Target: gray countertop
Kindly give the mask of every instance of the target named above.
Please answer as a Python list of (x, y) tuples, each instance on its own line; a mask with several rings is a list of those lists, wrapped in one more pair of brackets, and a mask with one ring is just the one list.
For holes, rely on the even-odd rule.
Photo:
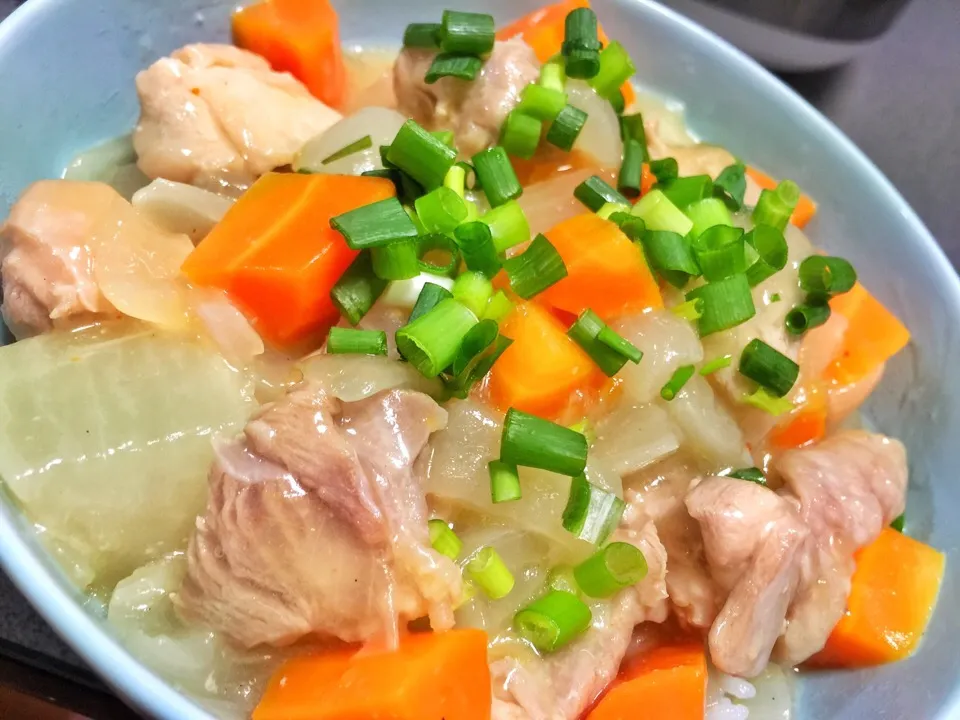
[[(940, 242), (956, 267), (960, 267), (960, 200), (957, 195), (960, 184), (960, 3), (955, 0), (915, 0), (904, 12), (890, 32), (845, 68), (805, 75), (793, 75), (784, 78), (828, 116), (864, 150), (905, 196)], [(5, 576), (0, 572), (0, 641), (15, 643), (67, 663), (81, 665), (80, 661), (31, 609)], [(0, 19), (13, 10), (19, 0), (0, 0)]]

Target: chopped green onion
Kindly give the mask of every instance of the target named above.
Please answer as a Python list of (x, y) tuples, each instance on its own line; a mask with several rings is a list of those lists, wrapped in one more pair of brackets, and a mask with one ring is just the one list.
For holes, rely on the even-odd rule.
[[(714, 198), (707, 198), (690, 204), (684, 212), (693, 222), (691, 233), (692, 237), (697, 238), (708, 229), (714, 226), (733, 226), (732, 218), (728, 209), (721, 200)], [(739, 234), (743, 234), (742, 229)]]
[(452, 298), (442, 301), (429, 311), (412, 322), (400, 328), (395, 335), (399, 352), (406, 359), (422, 374), (427, 377), (434, 377), (438, 375), (453, 362), (464, 338), (469, 331), (478, 321), (477, 316), (469, 309)]
[(462, 550), (463, 543), (446, 522), (441, 519), (434, 519), (428, 520), (428, 528), (431, 545), (437, 552), (455, 561)]
[(704, 279), (711, 282), (725, 279), (735, 274), (744, 274), (748, 268), (746, 246), (741, 228), (724, 225), (714, 225), (701, 234), (693, 243), (693, 250)]
[(413, 278), (420, 274), (420, 269), (418, 257), (418, 238), (406, 238), (389, 243), (384, 246), (371, 248), (371, 257), (374, 271), (377, 276), (386, 280), (403, 280)]
[(498, 460), (489, 462), (489, 469), (491, 484), (491, 499), (494, 504), (517, 500), (523, 497), (517, 467)]
[(679, 178), (679, 169), (678, 162), (673, 157), (668, 157), (663, 159), (651, 160), (649, 164), (650, 171), (656, 178), (658, 183), (666, 184)]
[(509, 154), (524, 159), (529, 159), (533, 157), (539, 144), (542, 130), (542, 123), (538, 119), (515, 108), (508, 115), (501, 129), (500, 143)]
[(628, 213), (614, 213), (609, 219), (616, 223), (624, 234), (633, 242), (642, 242), (642, 238), (646, 233), (646, 226), (643, 220), (640, 218)]
[(443, 276), (453, 276), (457, 271), (459, 259), (459, 250), (455, 242), (446, 235), (437, 233), (418, 236), (418, 246), (419, 264), (422, 271)]
[(712, 179), (707, 175), (698, 175), (694, 176), (679, 177), (662, 184), (658, 184), (657, 188), (677, 207), (683, 209), (695, 202), (712, 196), (713, 188)]
[(514, 308), (514, 304), (502, 290), (498, 290), (493, 295), (488, 302), (482, 316), (483, 320), (492, 320), (498, 323), (507, 316)]
[(501, 267), (501, 262), (495, 247), (491, 231), (488, 225), (479, 221), (473, 221), (461, 225), (455, 229), (455, 239), (467, 268), (472, 271), (480, 272), (491, 279)]
[(700, 274), (700, 270), (695, 258), (689, 238), (670, 231), (648, 230), (642, 235), (641, 242), (645, 255), (652, 268), (657, 270), (668, 282), (681, 289), (691, 278)]
[(774, 293), (770, 295), (769, 299), (769, 303), (780, 302), (782, 298), (780, 293)]
[(450, 367), (450, 371), (454, 377), (461, 375), (474, 364), (474, 360), (487, 351), (497, 338), (499, 332), (499, 328), (496, 322), (491, 320), (481, 320), (467, 332)]
[(386, 151), (386, 159), (413, 179), (428, 191), (441, 186), (448, 171), (455, 161), (457, 153), (412, 120), (408, 120), (403, 125), (392, 143)]
[[(625, 219), (630, 217), (629, 212), (630, 207), (631, 206), (607, 202), (595, 213), (603, 219), (611, 220), (611, 216), (615, 214), (622, 215), (621, 222)], [(615, 223), (620, 226), (620, 221)]]
[(566, 334), (579, 345), (608, 377), (614, 377), (629, 359), (626, 355), (602, 342), (599, 338), (600, 333), (607, 326), (591, 309), (585, 309), (568, 330)]
[[(462, 371), (446, 382), (447, 389), (456, 397), (465, 398), (474, 384), (483, 378), (490, 370), (502, 354), (512, 343), (512, 339), (502, 335), (497, 335), (493, 343), (481, 352), (473, 356)], [(464, 341), (464, 345), (466, 345), (474, 331), (470, 331)], [(480, 325), (483, 325), (485, 321), (481, 321)]]
[(565, 66), (562, 57), (558, 56), (544, 64), (541, 69), (538, 84), (548, 89), (560, 92), (565, 92), (566, 77)]
[(443, 186), (455, 192), (460, 198), (464, 198), (466, 187), (466, 169), (458, 163), (450, 168), (445, 176)]
[(349, 144), (328, 156), (321, 161), (321, 164), (326, 165), (343, 158), (372, 147), (372, 139), (370, 135), (367, 135)]
[(799, 375), (799, 365), (766, 343), (758, 339), (754, 339), (743, 348), (739, 363), (739, 372), (746, 377), (753, 380), (776, 396), (783, 397), (788, 394), (793, 387)]
[(482, 68), (482, 60), (478, 57), (471, 55), (462, 55), (446, 53), (440, 53), (433, 60), (425, 76), (425, 83), (432, 84), (445, 77), (453, 77), (467, 81), (474, 81)]
[(524, 412), (512, 408), (507, 412), (502, 431), (500, 460), (511, 464), (542, 469), (563, 475), (576, 476), (583, 472), (586, 465), (587, 451), (587, 441), (583, 435), (567, 428)]
[(637, 347), (607, 326), (604, 326), (600, 331), (597, 338), (601, 343), (621, 354), (633, 363), (638, 364), (644, 355)]
[(852, 265), (846, 260), (839, 257), (813, 255), (804, 259), (799, 266), (799, 284), (802, 289), (810, 293), (823, 293), (831, 295), (846, 293), (853, 288), (857, 280), (857, 275)]
[(481, 190), (482, 188), (476, 175), (475, 168), (470, 163), (461, 160), (454, 164), (455, 166), (463, 169), (467, 176), (472, 176), (473, 180), (472, 185), (467, 183), (466, 188), (472, 190)]
[(514, 628), (520, 636), (528, 641), (541, 653), (552, 653), (564, 647), (588, 629), (592, 621), (592, 614), (589, 606), (573, 593), (560, 590), (552, 590), (515, 614), (513, 624)]
[(387, 355), (386, 333), (384, 331), (364, 330), (349, 328), (331, 327), (327, 341), (327, 353), (332, 354), (353, 354), (376, 355)]
[(638, 112), (633, 114), (620, 116), (620, 127), (621, 137), (624, 142), (631, 139), (636, 140), (641, 146), (643, 150), (643, 159), (645, 163), (650, 161), (645, 128), (642, 114)]
[(685, 237), (693, 227), (693, 222), (668, 198), (659, 190), (655, 188), (643, 195), (630, 212), (643, 220), (648, 230), (673, 232)]
[(503, 262), (503, 267), (509, 278), (513, 291), (522, 298), (529, 299), (550, 287), (567, 276), (567, 269), (559, 253), (544, 235), (539, 234), (523, 252)]
[(782, 231), (768, 225), (758, 225), (744, 236), (744, 241), (756, 250), (759, 257), (749, 268), (746, 274), (750, 286), (754, 287), (784, 268), (788, 260), (788, 247)]
[(489, 300), (493, 294), (493, 287), (489, 278), (484, 274), (480, 272), (467, 271), (459, 275), (455, 280), (452, 292), (455, 299), (464, 305), (479, 317), (483, 312)]
[(634, 199), (640, 195), (643, 158), (643, 149), (638, 141), (629, 138), (624, 145), (623, 158), (618, 177), (618, 190), (624, 195)]
[(622, 115), (626, 108), (626, 100), (622, 90), (618, 88), (608, 99), (609, 100), (614, 111), (618, 115)]
[(831, 313), (831, 308), (827, 302), (811, 296), (806, 303), (795, 306), (787, 314), (785, 318), (785, 328), (791, 335), (801, 335), (807, 331), (826, 323)]
[(743, 396), (742, 401), (775, 417), (794, 410), (794, 404), (785, 398), (776, 397), (764, 388), (760, 387), (752, 394)]
[(405, 238), (414, 238), (418, 235), (416, 228), (397, 198), (391, 197), (355, 209), (331, 218), (329, 225), (342, 234), (351, 249), (358, 250), (387, 245), (394, 241)]
[(695, 370), (694, 365), (685, 365), (678, 368), (673, 374), (669, 380), (661, 389), (660, 394), (663, 399), (667, 401), (672, 401), (694, 374)]
[(520, 196), (523, 190), (504, 148), (495, 146), (480, 152), (473, 156), (473, 162), (476, 174), (492, 207), (497, 207)]
[(551, 124), (546, 134), (546, 141), (562, 150), (571, 151), (588, 117), (587, 113), (568, 103)]
[(431, 131), (431, 135), (432, 135), (449, 147), (453, 148), (455, 139), (453, 131), (449, 130), (438, 130), (436, 131)]
[(557, 590), (567, 592), (577, 596), (580, 592), (572, 567), (568, 565), (559, 565), (550, 569), (547, 575), (546, 586), (551, 590)]
[(592, 211), (597, 212), (607, 203), (612, 203), (629, 207), (629, 200), (606, 182), (598, 176), (594, 175), (578, 185), (574, 191), (574, 197)]
[(765, 486), (767, 483), (763, 471), (756, 467), (749, 467), (731, 471), (728, 475), (728, 477), (749, 481)]
[(498, 552), (492, 547), (487, 546), (480, 549), (466, 564), (466, 571), (470, 578), (492, 599), (501, 599), (510, 593), (514, 586), (514, 577), (503, 561)]
[(600, 53), (600, 67), (598, 73), (590, 80), (590, 84), (600, 96), (608, 99), (614, 96), (625, 82), (635, 73), (636, 69), (629, 55), (623, 46), (617, 41), (611, 41)]
[(578, 585), (585, 595), (595, 598), (608, 598), (625, 588), (640, 582), (647, 575), (648, 567), (643, 553), (633, 544), (624, 542), (612, 542), (583, 562), (574, 568), (574, 575)]
[(756, 310), (746, 276), (741, 274), (695, 288), (686, 294), (685, 299), (701, 299), (703, 314), (698, 321), (698, 331), (702, 337), (740, 325), (755, 316)]
[(693, 322), (699, 319), (703, 315), (702, 306), (702, 301), (695, 298), (694, 300), (686, 301), (671, 308), (671, 312), (678, 317)]
[(582, 434), (587, 438), (588, 444), (592, 444), (596, 440), (596, 435), (590, 422), (585, 418), (569, 426), (570, 429)]
[(464, 199), (453, 190), (447, 187), (441, 186), (418, 198), (414, 203), (418, 217), (428, 233), (451, 233), (467, 217), (467, 209)]
[(904, 532), (905, 518), (905, 513), (902, 513), (890, 523), (890, 527), (898, 532), (902, 533)]
[(722, 355), (707, 362), (701, 367), (700, 374), (702, 376), (707, 376), (728, 367), (732, 364), (732, 355)]
[(369, 252), (361, 252), (337, 281), (330, 293), (331, 300), (342, 315), (353, 325), (357, 325), (362, 318), (370, 309), (386, 288), (387, 281), (375, 275)]
[(487, 212), (478, 219), (489, 227), (492, 234), (494, 245), (498, 253), (502, 253), (514, 246), (527, 242), (530, 238), (530, 227), (522, 208), (517, 201), (510, 201)]
[(570, 78), (589, 79), (597, 75), (600, 69), (600, 58), (599, 53), (601, 46), (598, 36), (598, 25), (595, 13), (590, 8), (576, 8), (568, 14), (565, 20), (565, 37), (562, 47), (562, 53), (566, 60), (566, 73)]
[(414, 321), (431, 310), (442, 301), (453, 297), (452, 293), (442, 286), (431, 282), (425, 282), (412, 309), (408, 320), (408, 324)]
[(714, 194), (722, 200), (728, 208), (734, 211), (739, 210), (743, 205), (746, 188), (745, 166), (741, 163), (737, 162), (723, 169), (714, 182)]
[(437, 23), (411, 23), (406, 28), (403, 38), (403, 46), (411, 48), (437, 49), (440, 45), (440, 33), (442, 26)]
[(615, 495), (592, 484), (582, 474), (572, 478), (569, 498), (562, 516), (562, 523), (565, 529), (585, 541), (598, 545), (602, 544), (618, 525), (625, 508), (625, 502)]
[(483, 55), (492, 51), (495, 40), (495, 28), (493, 16), (486, 14), (466, 12), (450, 10), (444, 10), (442, 18), (442, 29), (440, 35), (440, 46), (444, 52), (464, 54)]
[(553, 121), (567, 104), (567, 95), (564, 91), (546, 87), (542, 84), (530, 83), (521, 92), (521, 99), (517, 110), (541, 121)]
[(792, 181), (784, 180), (773, 190), (763, 189), (752, 215), (753, 222), (758, 225), (763, 224), (771, 226), (781, 231), (785, 230), (787, 224), (800, 197), (799, 187)]

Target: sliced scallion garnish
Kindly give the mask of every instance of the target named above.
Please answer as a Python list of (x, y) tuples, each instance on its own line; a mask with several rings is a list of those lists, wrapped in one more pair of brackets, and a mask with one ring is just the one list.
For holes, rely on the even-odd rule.
[(431, 545), (437, 552), (455, 561), (462, 550), (463, 543), (445, 521), (436, 518), (428, 521), (428, 528)]
[(624, 542), (612, 542), (583, 562), (574, 568), (574, 576), (579, 587), (585, 595), (595, 598), (609, 598), (621, 590), (639, 582), (646, 576), (648, 568), (644, 555), (635, 545)]
[(418, 198), (414, 203), (418, 217), (427, 233), (451, 233), (467, 217), (467, 207), (463, 198), (454, 191), (447, 187), (441, 186)]
[(707, 175), (697, 175), (676, 178), (665, 183), (658, 183), (657, 187), (676, 207), (683, 209), (696, 201), (711, 197), (713, 192), (713, 180)]
[(480, 549), (466, 564), (466, 571), (471, 580), (482, 589), (487, 596), (494, 600), (502, 598), (509, 594), (514, 586), (514, 577), (495, 548), (487, 546)]
[(320, 161), (322, 165), (326, 165), (343, 158), (372, 147), (372, 139), (369, 134), (347, 145)]
[(525, 159), (531, 159), (538, 148), (542, 131), (542, 122), (535, 117), (515, 107), (507, 116), (501, 129), (500, 143), (509, 155)]
[(783, 397), (788, 394), (793, 387), (799, 375), (799, 365), (766, 343), (758, 339), (754, 339), (744, 347), (739, 362), (739, 372), (746, 377), (754, 381), (777, 397)]
[(777, 397), (761, 386), (754, 393), (743, 396), (742, 401), (746, 404), (761, 410), (775, 417), (788, 413), (794, 409), (794, 404), (785, 398)]
[(762, 224), (771, 226), (783, 232), (800, 198), (800, 191), (796, 183), (785, 179), (773, 190), (763, 189), (752, 215), (753, 222), (758, 225)]
[(491, 486), (491, 499), (494, 504), (517, 500), (522, 497), (522, 493), (518, 471), (516, 466), (497, 460), (489, 462), (489, 470)]
[(711, 282), (725, 279), (735, 274), (745, 273), (748, 265), (743, 229), (727, 225), (714, 225), (702, 233), (693, 243), (693, 250), (704, 279)]
[(415, 238), (418, 234), (415, 226), (396, 197), (391, 197), (355, 209), (331, 218), (330, 225), (342, 235), (350, 249), (359, 250), (386, 245), (394, 241), (405, 238)]
[(473, 271), (462, 272), (455, 280), (452, 291), (454, 298), (471, 310), (478, 317), (482, 315), (490, 298), (493, 294), (493, 287), (489, 278), (484, 273)]
[(522, 208), (518, 202), (510, 201), (490, 210), (477, 219), (482, 222), (490, 228), (495, 248), (498, 253), (502, 253), (515, 246), (530, 241), (530, 227)]
[(514, 304), (502, 290), (498, 290), (490, 299), (484, 311), (483, 319), (491, 319), (498, 322), (507, 316), (514, 308)]
[(618, 190), (624, 195), (634, 199), (640, 195), (641, 187), (643, 156), (643, 149), (639, 142), (633, 139), (628, 139), (624, 144), (623, 159), (618, 176)]
[(666, 184), (679, 177), (679, 169), (678, 162), (671, 157), (654, 160), (651, 160), (649, 164), (650, 170), (657, 180), (658, 185), (660, 183)]
[(689, 205), (684, 212), (693, 222), (691, 232), (692, 238), (698, 238), (703, 232), (716, 225), (733, 226), (732, 218), (726, 206), (721, 200), (714, 198), (708, 198), (694, 202)]
[(635, 73), (636, 69), (629, 55), (623, 46), (617, 41), (611, 41), (600, 53), (600, 67), (598, 72), (589, 82), (599, 96), (610, 99), (619, 91), (621, 86)]
[(453, 77), (461, 80), (474, 81), (482, 68), (482, 60), (478, 57), (471, 55), (464, 55), (448, 53), (441, 53), (435, 56), (425, 76), (425, 83), (432, 84), (445, 77)]
[(693, 365), (686, 365), (678, 367), (666, 384), (661, 388), (660, 395), (665, 401), (672, 401), (687, 383), (694, 375), (695, 369)]
[(574, 191), (574, 196), (583, 204), (593, 212), (597, 212), (607, 203), (629, 206), (629, 200), (623, 195), (598, 176), (594, 175), (578, 185)]
[(617, 374), (629, 358), (624, 354), (602, 342), (599, 338), (600, 333), (607, 325), (591, 310), (586, 308), (568, 330), (567, 335), (577, 343), (591, 358), (601, 370), (610, 378)]
[(567, 276), (567, 270), (562, 258), (547, 237), (541, 234), (537, 236), (523, 252), (503, 262), (503, 267), (509, 277), (512, 290), (522, 298), (529, 299), (550, 287)]
[(634, 206), (631, 213), (643, 220), (648, 230), (669, 231), (685, 237), (693, 227), (693, 222), (658, 189), (654, 188), (645, 194)]
[(442, 301), (453, 297), (452, 293), (444, 287), (432, 282), (425, 282), (412, 309), (407, 323), (411, 323), (434, 308), (438, 304)]
[(484, 273), (488, 278), (492, 278), (501, 267), (501, 263), (493, 241), (492, 233), (488, 225), (479, 221), (473, 221), (458, 226), (455, 231), (455, 239), (468, 270)]
[(746, 188), (745, 166), (741, 163), (737, 162), (723, 169), (714, 181), (714, 194), (720, 198), (731, 210), (739, 210), (743, 205)]
[(681, 288), (685, 286), (691, 277), (699, 276), (700, 270), (695, 258), (689, 237), (671, 231), (647, 230), (642, 236), (641, 241), (645, 255), (652, 268), (659, 272), (666, 280), (676, 287)]
[(748, 467), (734, 470), (728, 473), (728, 477), (749, 481), (762, 485), (767, 485), (766, 478), (762, 470), (756, 467)]
[(502, 431), (500, 460), (511, 464), (542, 469), (563, 475), (574, 476), (581, 474), (586, 466), (587, 450), (587, 439), (580, 433), (530, 414), (511, 408), (507, 413)]
[(425, 377), (436, 377), (453, 362), (464, 338), (469, 331), (478, 321), (477, 317), (470, 309), (453, 299), (447, 299), (442, 301), (426, 313), (399, 329), (395, 335), (399, 353)]
[(473, 156), (473, 163), (477, 176), (490, 203), (491, 207), (497, 207), (522, 195), (523, 189), (510, 162), (506, 152), (503, 147), (495, 146), (480, 152)]
[(600, 52), (601, 44), (598, 38), (598, 22), (595, 14), (590, 8), (576, 8), (565, 17), (565, 32), (564, 41), (561, 47), (563, 55), (566, 59), (566, 73), (570, 78), (590, 79), (596, 76), (600, 69)]
[(754, 287), (784, 268), (788, 260), (788, 248), (782, 231), (767, 225), (758, 225), (744, 236), (744, 241), (757, 252), (758, 258), (748, 269), (746, 274), (749, 285)]
[(619, 523), (625, 508), (625, 502), (615, 495), (592, 484), (582, 474), (572, 478), (570, 493), (562, 518), (564, 528), (579, 538), (596, 545), (602, 544), (613, 531)]
[(840, 257), (812, 255), (801, 261), (798, 271), (800, 288), (809, 293), (824, 293), (830, 295), (846, 293), (853, 288), (857, 280), (856, 271), (848, 261)]
[(397, 240), (386, 245), (372, 248), (370, 252), (374, 271), (377, 276), (386, 280), (403, 280), (415, 277), (420, 274), (420, 269), (418, 257), (418, 238), (406, 238)]
[(551, 124), (546, 134), (547, 142), (565, 151), (571, 151), (588, 118), (587, 113), (568, 103)]
[(518, 612), (514, 615), (513, 627), (520, 636), (528, 641), (541, 653), (552, 653), (562, 648), (588, 629), (592, 621), (592, 614), (589, 606), (573, 593), (560, 590), (552, 590), (545, 595)]
[(440, 45), (440, 37), (441, 25), (438, 23), (411, 23), (406, 27), (403, 38), (403, 46), (411, 48), (437, 49)]
[(649, 162), (650, 161), (645, 128), (642, 114), (638, 112), (628, 115), (624, 115), (620, 117), (620, 127), (621, 137), (624, 142), (631, 139), (636, 140), (641, 146), (643, 150), (643, 162)]
[(495, 26), (493, 16), (486, 14), (448, 10), (444, 10), (442, 18), (442, 26), (440, 34), (440, 46), (444, 52), (475, 55), (484, 55), (492, 51), (495, 41)]
[(388, 282), (375, 274), (369, 252), (361, 252), (337, 281), (331, 291), (330, 295), (332, 301), (342, 315), (353, 325), (357, 325), (384, 291)]
[(732, 364), (732, 355), (724, 355), (713, 359), (704, 363), (700, 370), (700, 376), (707, 376), (728, 367)]
[(785, 328), (791, 335), (801, 335), (810, 330), (826, 323), (831, 314), (831, 308), (825, 300), (813, 296), (804, 303), (796, 306), (789, 311), (785, 317)]
[(693, 322), (699, 319), (703, 315), (702, 306), (702, 301), (696, 299), (687, 301), (670, 308), (672, 313), (678, 317)]
[(567, 104), (567, 95), (564, 91), (547, 87), (542, 84), (530, 83), (521, 92), (521, 98), (518, 108), (521, 112), (542, 121), (553, 121)]
[(387, 348), (386, 334), (384, 331), (364, 330), (349, 328), (331, 327), (327, 341), (327, 353), (332, 354), (348, 354), (387, 355)]
[(456, 274), (459, 258), (459, 250), (454, 240), (442, 233), (431, 233), (418, 236), (418, 250), (419, 264), (422, 271), (433, 274), (451, 277)]
[(441, 186), (448, 171), (455, 161), (456, 152), (412, 120), (407, 120), (385, 153), (385, 159), (408, 175), (428, 191)]
[(755, 316), (756, 310), (748, 282), (745, 275), (740, 274), (696, 288), (686, 293), (685, 300), (698, 299), (702, 301), (702, 315), (698, 321), (698, 331), (702, 337), (740, 325)]

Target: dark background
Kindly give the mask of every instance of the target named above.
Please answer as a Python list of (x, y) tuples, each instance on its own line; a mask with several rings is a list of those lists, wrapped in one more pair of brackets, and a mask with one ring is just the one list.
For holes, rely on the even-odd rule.
[[(904, 11), (888, 34), (867, 48), (855, 61), (840, 69), (804, 75), (790, 75), (783, 78), (828, 116), (874, 161), (912, 205), (947, 252), (956, 267), (960, 267), (960, 0), (915, 0)], [(94, 717), (117, 718), (130, 717), (101, 690), (76, 657), (36, 615), (0, 571), (0, 682), (43, 696), (49, 697)], [(0, 0), (0, 19), (12, 12), (20, 0)]]

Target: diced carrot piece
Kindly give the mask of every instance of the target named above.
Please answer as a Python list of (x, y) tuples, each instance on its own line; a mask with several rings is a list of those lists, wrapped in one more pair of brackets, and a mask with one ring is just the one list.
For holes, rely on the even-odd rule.
[(646, 194), (657, 182), (657, 178), (652, 172), (648, 163), (644, 163), (642, 166), (641, 183), (640, 192), (641, 190), (641, 196)]
[(645, 720), (702, 720), (705, 710), (707, 672), (705, 651), (702, 643), (692, 643), (682, 645), (658, 647), (624, 664), (617, 681), (587, 716), (587, 720), (632, 720), (641, 717)]
[(850, 292), (836, 297), (831, 302), (831, 310), (843, 314), (849, 324), (836, 359), (826, 370), (825, 379), (838, 385), (847, 385), (864, 378), (906, 346), (910, 339), (910, 333), (897, 317), (888, 310), (858, 282)]
[(550, 419), (565, 408), (572, 393), (578, 390), (595, 390), (601, 386), (605, 378), (593, 361), (566, 333), (562, 324), (545, 309), (535, 303), (527, 302), (519, 304), (501, 324), (502, 333), (513, 340), (513, 344), (503, 353), (491, 370), (489, 377), (489, 386), (493, 402), (503, 410), (512, 407)]
[(402, 638), (398, 651), (381, 653), (338, 651), (294, 658), (284, 663), (274, 675), (252, 717), (256, 720), (489, 720), (491, 708), (491, 687), (487, 656), (487, 636), (482, 630), (459, 629), (440, 633), (413, 634)]
[[(816, 213), (817, 209), (816, 203), (806, 194), (801, 194), (800, 198), (791, 216), (791, 222), (797, 227), (802, 228), (806, 226)], [(747, 166), (746, 171), (747, 175), (753, 179), (761, 188), (772, 190), (777, 186), (778, 182), (765, 173), (753, 167)]]
[(810, 665), (821, 667), (864, 667), (901, 660), (914, 652), (927, 627), (935, 607), (945, 567), (945, 554), (887, 527), (878, 539), (857, 553), (851, 592), (847, 602), (847, 611), (832, 632), (824, 649), (809, 661)]
[(181, 271), (196, 285), (217, 287), (225, 291), (251, 318), (258, 331), (274, 345), (287, 346), (324, 333), (340, 316), (330, 298), (330, 290), (358, 253), (349, 248), (341, 235), (330, 227), (331, 217), (395, 194), (393, 184), (386, 179), (317, 174), (267, 173), (244, 194), (185, 261)]
[(658, 285), (646, 262), (638, 245), (632, 242), (615, 224), (592, 213), (586, 213), (566, 220), (545, 234), (561, 256), (566, 266), (568, 275), (539, 295), (538, 300), (546, 304), (577, 315), (589, 307), (604, 318), (610, 318), (624, 313), (662, 307), (663, 303)]
[(621, 91), (624, 97), (624, 105), (625, 109), (629, 109), (636, 100), (636, 92), (631, 82), (628, 79), (621, 87)]
[(275, 70), (289, 72), (303, 82), (312, 94), (328, 105), (336, 107), (343, 102), (346, 91), (346, 75), (339, 35), (338, 16), (329, 0), (265, 0), (234, 12), (232, 20), (233, 38), (238, 46), (256, 53), (267, 59)]
[(804, 389), (806, 398), (804, 403), (793, 411), (770, 432), (769, 442), (773, 449), (780, 450), (799, 448), (823, 438), (826, 433), (828, 412), (827, 397), (819, 381), (805, 383)]

